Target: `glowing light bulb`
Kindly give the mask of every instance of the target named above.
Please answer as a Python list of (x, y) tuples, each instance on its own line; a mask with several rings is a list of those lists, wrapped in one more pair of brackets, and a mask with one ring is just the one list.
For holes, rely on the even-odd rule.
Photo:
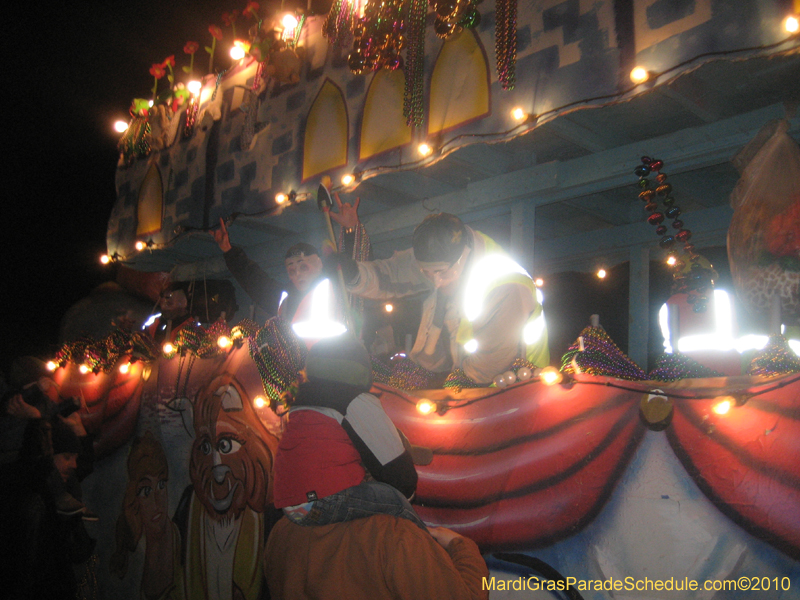
[(146, 243), (140, 240), (135, 243), (135, 247), (137, 251), (141, 251), (145, 249), (146, 245)]
[(602, 268), (598, 270), (596, 274), (598, 278), (603, 279), (607, 276), (607, 273), (605, 269)]
[(418, 151), (420, 155), (425, 156), (429, 156), (432, 152), (432, 148), (426, 143), (421, 143), (418, 147)]
[(797, 33), (800, 28), (800, 22), (797, 16), (792, 15), (786, 18), (784, 22), (784, 27), (787, 32), (792, 34)]
[(355, 179), (355, 177), (351, 174), (347, 174), (342, 177), (342, 184), (346, 186), (351, 184)]
[(154, 105), (154, 101), (153, 100), (149, 100), (148, 102), (148, 106), (151, 107)]
[(630, 76), (631, 81), (635, 84), (640, 84), (646, 82), (649, 78), (649, 74), (647, 70), (641, 66), (637, 66), (631, 71)]
[(120, 120), (117, 120), (114, 124), (114, 130), (118, 132), (119, 133), (124, 133), (128, 128), (128, 123), (124, 121)]
[(517, 121), (522, 121), (526, 119), (528, 115), (521, 107), (515, 107), (511, 112), (512, 117)]
[(557, 384), (561, 382), (563, 378), (561, 373), (554, 367), (549, 366), (542, 369), (540, 376), (542, 383), (549, 386)]
[(269, 404), (267, 400), (262, 396), (258, 396), (254, 398), (253, 402), (254, 406), (259, 409), (263, 408)]
[(677, 258), (674, 256), (670, 255), (666, 261), (668, 265), (673, 266), (677, 263)]
[(187, 84), (187, 88), (189, 92), (196, 96), (201, 92), (202, 86), (201, 82), (197, 80), (192, 80)]
[(87, 365), (83, 364), (82, 363), (79, 367), (79, 372), (82, 374), (87, 374), (90, 370), (90, 369)]
[(58, 364), (51, 360), (46, 363), (46, 367), (50, 372), (54, 371), (58, 368)]
[(245, 51), (243, 47), (239, 45), (234, 45), (230, 50), (229, 54), (233, 60), (239, 60), (243, 59), (245, 55)]
[(129, 372), (130, 368), (130, 363), (127, 362), (122, 364), (119, 367), (119, 372), (123, 374), (127, 374)]
[(477, 350), (479, 345), (477, 340), (473, 338), (468, 341), (464, 343), (463, 347), (466, 352), (472, 354)]
[(99, 261), (100, 259), (101, 264), (106, 265), (110, 263), (111, 259), (108, 255), (104, 254), (100, 257)]
[(424, 415), (430, 414), (436, 410), (436, 405), (431, 401), (427, 399), (421, 399), (416, 405), (418, 412)]
[(166, 354), (170, 354), (174, 352), (175, 348), (170, 342), (168, 342), (164, 344), (162, 348), (164, 353)]
[(393, 310), (393, 305), (389, 303), (385, 304), (384, 308), (387, 313), (391, 313)]
[(282, 193), (278, 193), (277, 195), (276, 193), (275, 199), (276, 203), (280, 204), (285, 203), (288, 198), (286, 194)]
[(224, 336), (220, 336), (217, 340), (217, 344), (220, 348), (225, 349), (231, 346), (232, 343), (229, 337), (222, 335)]
[(543, 279), (541, 278), (537, 278), (534, 283), (538, 287), (542, 287), (544, 283)]
[(297, 18), (294, 14), (290, 13), (286, 13), (282, 18), (281, 22), (285, 30), (286, 29), (295, 29), (299, 22)]
[(730, 396), (723, 396), (715, 398), (716, 404), (712, 407), (713, 412), (719, 415), (723, 415), (727, 414), (735, 403), (735, 399)]

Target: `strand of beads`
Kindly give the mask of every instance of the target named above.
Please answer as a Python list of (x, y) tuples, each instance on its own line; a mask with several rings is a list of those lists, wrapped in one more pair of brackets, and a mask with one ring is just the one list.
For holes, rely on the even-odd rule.
[(495, 25), (495, 42), (497, 71), (498, 79), (503, 90), (514, 90), (516, 80), (515, 71), (517, 47), (517, 0), (496, 0)]
[(561, 372), (574, 375), (575, 371), (573, 361), (579, 368), (581, 372), (599, 376), (609, 376), (629, 380), (646, 380), (646, 373), (626, 355), (625, 355), (602, 328), (589, 326), (585, 328), (581, 333), (579, 338), (562, 357)]
[(674, 352), (671, 354), (662, 354), (655, 367), (648, 375), (649, 380), (669, 382), (689, 378), (697, 378), (720, 377), (724, 374), (702, 365), (693, 359), (685, 355), (678, 352)]
[(789, 346), (787, 340), (781, 335), (773, 335), (769, 339), (767, 344), (751, 362), (748, 371), (748, 375), (757, 375), (767, 377), (775, 377), (791, 373), (796, 373), (800, 372), (800, 359), (792, 350)]
[[(686, 278), (680, 274), (687, 264), (684, 260), (676, 259), (673, 265), (673, 276), (679, 291), (698, 291), (700, 295), (689, 294), (687, 301), (693, 305), (693, 311), (698, 313), (706, 311), (708, 304), (707, 288), (712, 284), (710, 276), (698, 263), (700, 255), (695, 252), (695, 246), (690, 243), (692, 231), (684, 228), (684, 222), (680, 218), (682, 212), (672, 195), (673, 187), (667, 180), (667, 174), (662, 172), (664, 165), (663, 161), (643, 156), (640, 165), (634, 169), (634, 174), (639, 177), (639, 199), (645, 203), (644, 209), (650, 214), (647, 218), (648, 223), (655, 227), (656, 234), (661, 237), (658, 246), (671, 253), (677, 244), (683, 244), (683, 249), (691, 265), (690, 272)], [(665, 219), (672, 219), (671, 228), (677, 231), (673, 234), (669, 234), (669, 229), (664, 223)], [(656, 187), (652, 187), (652, 182), (647, 176), (656, 172)], [(665, 208), (659, 210), (659, 199)]]
[(304, 366), (307, 353), (306, 346), (294, 333), (288, 323), (279, 318), (273, 318), (268, 321), (255, 337), (248, 337), (250, 355), (255, 362), (261, 378), (265, 393), (269, 396), (275, 406), (280, 400), (281, 394), (295, 379), (298, 373)]
[[(534, 364), (522, 358), (517, 358), (512, 364), (511, 368), (507, 371), (496, 376), (493, 380), (493, 386), (500, 388), (504, 388), (518, 381), (522, 382), (527, 381), (541, 370), (537, 368)], [(480, 386), (462, 386), (465, 387), (482, 387)]]
[(398, 0), (388, 0), (384, 2), (377, 0), (368, 0), (364, 12), (364, 16), (357, 21), (354, 27), (354, 37), (353, 48), (348, 57), (348, 66), (353, 74), (359, 75), (369, 71), (387, 68), (394, 70), (403, 67), (403, 62), (400, 54), (405, 42), (404, 36), (405, 24), (401, 15), (402, 3)]
[(404, 114), (407, 126), (414, 127), (420, 127), (424, 120), (423, 100), (424, 96), (424, 60), (425, 38), (425, 21), (428, 7), (427, 0), (411, 0), (408, 15), (408, 46), (406, 52), (406, 57), (404, 93)]

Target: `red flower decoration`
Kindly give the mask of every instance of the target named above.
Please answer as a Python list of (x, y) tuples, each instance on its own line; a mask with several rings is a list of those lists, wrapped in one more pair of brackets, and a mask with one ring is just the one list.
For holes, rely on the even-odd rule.
[(162, 78), (165, 74), (165, 68), (164, 64), (156, 63), (151, 66), (149, 73), (157, 79)]
[(170, 56), (166, 58), (162, 64), (163, 68), (170, 64), (171, 68), (175, 66), (175, 60), (174, 55), (170, 55)]
[(185, 44), (183, 51), (187, 54), (194, 55), (192, 54), (196, 53), (199, 48), (199, 43), (197, 42), (190, 41)]
[(208, 29), (209, 33), (216, 39), (221, 41), (223, 38), (223, 33), (220, 27), (219, 27), (215, 25), (210, 25)]
[(231, 26), (239, 16), (239, 10), (234, 10), (229, 13), (223, 13), (221, 17), (226, 26)]
[(249, 1), (246, 7), (242, 13), (248, 13), (255, 19), (259, 18), (258, 17), (257, 13), (259, 9), (259, 4), (253, 1)]

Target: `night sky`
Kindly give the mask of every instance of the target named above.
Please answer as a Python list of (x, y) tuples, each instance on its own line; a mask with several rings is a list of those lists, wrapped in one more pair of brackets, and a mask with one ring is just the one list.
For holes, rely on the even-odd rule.
[(106, 0), (102, 2), (19, 4), (5, 14), (4, 29), (4, 93), (2, 121), (5, 159), (2, 216), (5, 232), (2, 255), (2, 314), (0, 366), (5, 373), (12, 359), (25, 354), (48, 356), (58, 349), (58, 326), (66, 309), (114, 274), (97, 261), (105, 249), (106, 224), (115, 199), (114, 176), (118, 156), (116, 145), (119, 135), (111, 129), (115, 119), (125, 119), (133, 97), (148, 97), (154, 80), (149, 73), (150, 66), (174, 53), (178, 71), (189, 59), (182, 51), (186, 41), (199, 41), (198, 64), (208, 59), (201, 47), (211, 43), (207, 28), (212, 23), (222, 26), (221, 13), (246, 7), (246, 0), (230, 0), (185, 2), (142, 0), (128, 2)]

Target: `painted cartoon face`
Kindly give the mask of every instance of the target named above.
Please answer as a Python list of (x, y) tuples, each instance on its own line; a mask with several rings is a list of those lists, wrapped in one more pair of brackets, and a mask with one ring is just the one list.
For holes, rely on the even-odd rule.
[(148, 535), (162, 533), (166, 530), (168, 522), (168, 498), (166, 473), (155, 475), (145, 475), (137, 482), (136, 497), (135, 502), (142, 525)]
[(195, 405), (195, 439), (192, 450), (190, 471), (194, 490), (210, 515), (221, 517), (231, 514), (237, 518), (246, 505), (257, 512), (263, 512), (271, 499), (270, 477), (273, 453), (267, 441), (274, 439), (265, 429), (255, 414), (249, 397), (242, 386), (231, 375), (222, 375), (214, 379), (199, 395)]

